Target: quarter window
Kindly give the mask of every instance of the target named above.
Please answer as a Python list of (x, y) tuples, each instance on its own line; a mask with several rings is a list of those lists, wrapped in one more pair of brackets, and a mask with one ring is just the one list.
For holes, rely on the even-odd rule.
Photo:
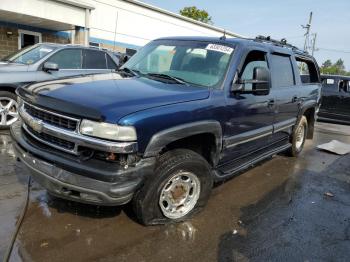
[(82, 67), (82, 50), (80, 49), (64, 49), (66, 50), (59, 51), (51, 56), (48, 60), (50, 62), (58, 64), (59, 69), (81, 69)]
[(273, 74), (272, 75), (272, 81), (273, 87), (286, 87), (295, 85), (294, 81), (294, 77), (291, 60), (290, 61), (290, 56), (286, 56), (282, 55), (272, 54), (271, 57), (271, 65)]
[(318, 72), (314, 63), (310, 60), (308, 60), (300, 58), (297, 57), (296, 59), (298, 67), (300, 77), (303, 84), (314, 83), (318, 83), (319, 81)]

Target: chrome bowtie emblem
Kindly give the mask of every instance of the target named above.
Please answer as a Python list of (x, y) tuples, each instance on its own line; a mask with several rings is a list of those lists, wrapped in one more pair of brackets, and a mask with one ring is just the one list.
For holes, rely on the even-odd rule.
[(30, 127), (35, 131), (39, 133), (41, 133), (43, 129), (43, 121), (41, 120), (35, 120), (31, 119), (28, 124), (29, 124)]

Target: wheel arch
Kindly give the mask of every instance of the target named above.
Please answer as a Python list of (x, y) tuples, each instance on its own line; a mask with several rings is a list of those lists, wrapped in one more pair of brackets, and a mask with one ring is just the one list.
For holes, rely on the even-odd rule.
[(316, 120), (316, 113), (317, 103), (313, 101), (304, 105), (300, 111), (298, 116), (298, 120), (297, 123), (299, 122), (302, 116), (304, 116), (306, 117), (308, 122), (308, 126), (307, 139), (313, 139), (314, 133), (314, 128)]
[[(211, 139), (207, 143), (213, 146), (209, 156), (205, 157), (211, 164), (215, 166), (218, 162), (220, 153), (222, 148), (222, 131), (221, 124), (217, 121), (213, 121), (210, 120), (206, 121), (201, 121), (180, 125), (163, 130), (153, 135), (148, 144), (144, 153), (144, 157), (151, 157), (156, 156), (170, 146), (171, 147), (178, 143), (183, 145), (185, 141), (189, 143), (194, 143), (199, 144), (197, 138), (201, 137), (202, 138), (207, 137)], [(191, 144), (187, 144), (186, 148), (190, 148)]]
[(16, 94), (16, 92), (15, 92), (18, 86), (14, 84), (0, 84), (0, 91), (5, 91), (10, 92), (14, 94)]

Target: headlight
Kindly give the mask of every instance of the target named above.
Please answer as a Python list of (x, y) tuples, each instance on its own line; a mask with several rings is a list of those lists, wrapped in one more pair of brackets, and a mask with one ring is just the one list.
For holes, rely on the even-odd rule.
[(83, 120), (80, 125), (80, 133), (89, 136), (91, 136), (105, 139), (117, 141), (135, 141), (137, 140), (137, 136), (135, 128), (130, 126), (119, 126), (115, 124), (104, 123), (96, 122), (88, 120)]

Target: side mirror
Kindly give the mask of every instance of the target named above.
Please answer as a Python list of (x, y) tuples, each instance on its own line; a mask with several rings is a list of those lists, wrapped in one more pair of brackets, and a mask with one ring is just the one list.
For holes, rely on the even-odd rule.
[(58, 71), (59, 69), (58, 64), (50, 62), (45, 62), (43, 66), (43, 71), (47, 72), (52, 71)]
[(253, 93), (253, 94), (260, 95), (265, 95), (269, 94), (270, 90), (270, 70), (264, 67), (255, 67), (253, 71), (252, 89)]
[(265, 95), (269, 94), (270, 90), (270, 70), (264, 67), (255, 67), (253, 70), (253, 79), (245, 80), (241, 80), (238, 76), (238, 72), (236, 72), (231, 90), (232, 92), (239, 93), (243, 93), (247, 94), (248, 93), (256, 95)]

